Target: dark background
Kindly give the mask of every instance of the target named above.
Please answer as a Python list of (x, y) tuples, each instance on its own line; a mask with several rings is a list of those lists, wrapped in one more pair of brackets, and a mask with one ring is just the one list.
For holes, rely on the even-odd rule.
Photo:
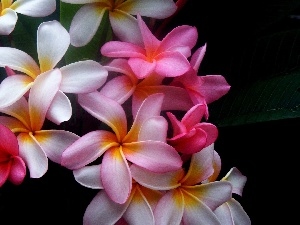
[[(291, 188), (296, 177), (292, 175), (297, 165), (295, 161), (297, 152), (299, 148), (299, 119), (264, 122), (253, 124), (228, 127), (219, 127), (219, 136), (215, 146), (216, 151), (220, 154), (222, 161), (221, 179), (232, 167), (237, 167), (248, 179), (243, 192), (243, 197), (236, 197), (250, 217), (253, 225), (272, 224), (276, 221), (285, 218), (287, 224), (295, 224), (287, 222), (292, 216), (282, 214), (287, 204), (291, 208), (287, 202), (295, 198), (294, 193)], [(168, 30), (177, 25), (192, 25), (198, 27), (199, 37), (198, 47), (207, 42), (207, 51), (200, 69), (200, 74), (222, 74), (231, 85), (237, 85), (230, 71), (229, 65), (231, 57), (243, 46), (247, 44), (256, 31), (266, 12), (273, 9), (269, 8), (268, 1), (234, 1), (230, 0), (224, 1), (218, 0), (212, 1), (208, 0), (204, 1), (190, 0), (169, 25)], [(91, 200), (97, 192), (80, 186), (73, 178), (72, 173), (56, 164), (50, 162), (49, 171), (40, 179), (26, 179), (19, 187), (6, 183), (0, 190), (0, 224), (5, 225), (25, 224), (60, 224), (81, 225), (84, 211)], [(286, 27), (294, 26), (299, 28), (299, 21), (289, 20), (270, 28), (275, 30), (279, 26)]]

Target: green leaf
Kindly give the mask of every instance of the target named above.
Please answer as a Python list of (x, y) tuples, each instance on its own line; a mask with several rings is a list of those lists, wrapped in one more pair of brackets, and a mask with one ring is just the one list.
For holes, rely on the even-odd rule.
[(286, 119), (300, 117), (300, 70), (299, 69), (280, 76), (269, 78), (265, 80), (259, 80), (245, 87), (237, 89), (238, 88), (232, 88), (227, 95), (223, 96), (223, 102), (217, 101), (210, 105), (210, 120), (220, 127), (229, 126), (249, 124), (253, 123)]
[[(95, 35), (91, 41), (86, 45), (82, 47), (75, 47), (70, 45), (69, 49), (65, 55), (65, 63), (67, 64), (72, 63), (78, 61), (90, 59), (98, 61), (103, 60), (101, 57), (100, 50), (101, 46), (107, 41), (112, 39), (112, 33), (108, 17), (108, 13), (105, 13), (102, 20), (100, 25)], [(82, 7), (82, 5), (78, 5), (65, 3), (61, 2), (60, 5), (60, 20), (62, 24), (68, 31), (72, 20), (77, 11)]]

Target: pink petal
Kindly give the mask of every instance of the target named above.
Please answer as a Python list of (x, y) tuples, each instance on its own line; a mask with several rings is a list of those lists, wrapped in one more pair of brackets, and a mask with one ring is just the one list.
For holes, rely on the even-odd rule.
[(86, 93), (90, 92), (95, 91), (102, 86), (105, 82), (107, 78), (108, 73), (106, 69), (102, 65), (95, 61), (89, 60), (81, 61), (70, 64), (61, 68), (62, 78), (62, 82), (60, 88), (60, 90), (66, 93)]
[(56, 94), (59, 88), (61, 81), (61, 75), (60, 70), (55, 69), (41, 74), (36, 78), (29, 94), (28, 105), (29, 103), (29, 110), (31, 122), (31, 126), (33, 130), (40, 130), (43, 125), (47, 112), (50, 106), (52, 101)]
[(180, 135), (181, 136), (187, 132), (187, 130), (184, 124), (179, 121), (173, 113), (169, 112), (167, 112), (166, 115), (167, 115), (170, 122), (172, 126), (172, 130), (173, 132), (172, 136), (175, 137)]
[(82, 185), (89, 188), (94, 189), (103, 189), (103, 186), (100, 177), (101, 165), (93, 165), (91, 166), (86, 166), (79, 169), (74, 170), (73, 173), (75, 180)]
[(19, 120), (15, 118), (8, 116), (10, 117), (6, 116), (0, 116), (0, 123), (5, 126), (12, 130), (14, 132), (25, 131), (25, 132), (28, 131), (28, 128)]
[(179, 155), (174, 148), (167, 144), (163, 142), (157, 141), (152, 141), (147, 141), (128, 143), (123, 143), (123, 149), (124, 153), (127, 159), (133, 163), (151, 171), (160, 173), (165, 172), (173, 171), (179, 169), (182, 165), (182, 161)]
[(192, 67), (195, 71), (197, 73), (201, 63), (204, 57), (206, 50), (206, 44), (202, 46), (195, 51), (191, 58), (190, 63)]
[(60, 164), (61, 162), (61, 158), (63, 151), (77, 140), (79, 139), (79, 136), (71, 132), (63, 130), (44, 130), (40, 131), (35, 131), (34, 136), (37, 141), (44, 151), (49, 159), (54, 162)]
[(6, 181), (8, 179), (11, 167), (11, 162), (7, 162), (9, 163), (0, 163), (0, 187), (4, 186), (3, 185)]
[(22, 1), (14, 2), (11, 7), (15, 8), (15, 11), (18, 13), (33, 17), (42, 17), (47, 16), (54, 12), (56, 8), (56, 1), (54, 0), (40, 0), (36, 1)]
[(73, 142), (70, 146), (66, 148), (62, 154), (61, 165), (68, 168), (73, 170), (78, 169), (92, 162), (101, 156), (106, 150), (110, 148), (116, 144), (116, 138), (114, 134), (108, 131), (93, 131), (84, 135), (77, 140)]
[(151, 118), (150, 118), (144, 122), (140, 130), (138, 138), (139, 141), (153, 140), (156, 141), (166, 142), (168, 126), (168, 122), (166, 120), (163, 116), (156, 116)]
[(206, 123), (204, 122), (196, 125), (195, 127), (197, 130), (199, 129), (203, 130), (206, 134), (206, 142), (205, 147), (209, 146), (210, 145), (216, 141), (218, 136), (218, 130), (216, 126), (210, 123)]
[(19, 148), (17, 139), (15, 135), (10, 129), (5, 126), (1, 124), (0, 125), (0, 152), (1, 154), (4, 153), (8, 155), (14, 156), (18, 156), (19, 154)]
[(142, 79), (147, 77), (151, 75), (154, 71), (157, 65), (155, 60), (150, 62), (143, 58), (130, 58), (128, 61), (128, 63), (130, 66), (132, 70), (138, 79)]
[(98, 193), (92, 200), (86, 209), (83, 219), (83, 225), (99, 225), (99, 223), (107, 225), (112, 225), (116, 223), (122, 216), (127, 208), (129, 203), (129, 201), (124, 204), (120, 204), (113, 201), (107, 195), (105, 191), (99, 191)]
[(25, 163), (21, 157), (15, 156), (14, 158), (13, 156), (11, 167), (10, 173), (8, 179), (11, 182), (16, 185), (18, 185), (22, 183), (26, 175), (26, 168)]
[(127, 200), (131, 191), (132, 187), (132, 179), (128, 164), (123, 153), (122, 152), (120, 147), (116, 147), (110, 149), (104, 154), (102, 162), (101, 175), (102, 183), (105, 190), (109, 197), (115, 202), (120, 204), (124, 204)]
[(5, 8), (1, 13), (0, 20), (0, 35), (9, 35), (14, 29), (18, 19), (17, 13), (13, 10), (9, 8)]
[(16, 137), (18, 138), (20, 153), (21, 158), (24, 160), (29, 170), (31, 179), (32, 178), (39, 178), (41, 177), (47, 172), (48, 168), (48, 159), (42, 148), (34, 138), (34, 137), (26, 133), (21, 133)]
[(241, 196), (242, 196), (243, 189), (247, 180), (247, 177), (242, 174), (236, 167), (234, 167), (230, 169), (230, 170), (225, 176), (225, 177), (221, 179), (224, 180), (228, 181), (232, 184), (233, 188), (232, 192)]
[(154, 213), (155, 221), (157, 225), (174, 224), (181, 224), (181, 222), (184, 210), (184, 201), (183, 196), (180, 190), (173, 190), (166, 193), (160, 200), (155, 208)]
[(145, 58), (146, 53), (145, 50), (137, 45), (131, 43), (116, 41), (112, 41), (105, 43), (101, 48), (101, 54), (108, 57), (122, 57), (141, 58)]
[(6, 78), (1, 82), (0, 89), (0, 107), (3, 108), (8, 106), (14, 103), (19, 99), (30, 89), (33, 84), (33, 79), (30, 77), (26, 75), (13, 75)]
[(189, 109), (188, 111), (183, 117), (181, 121), (186, 127), (188, 131), (189, 130), (192, 129), (196, 124), (200, 123), (204, 115), (206, 110), (206, 106), (202, 104), (198, 104)]

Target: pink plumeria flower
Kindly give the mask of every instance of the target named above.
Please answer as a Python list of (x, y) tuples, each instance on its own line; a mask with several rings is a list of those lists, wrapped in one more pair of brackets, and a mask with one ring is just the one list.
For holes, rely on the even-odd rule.
[(51, 14), (55, 11), (56, 7), (56, 0), (15, 0), (17, 1), (9, 0), (1, 0), (0, 3), (0, 35), (9, 35), (14, 29), (18, 19), (17, 13), (32, 17), (42, 17), (47, 16)]
[[(211, 75), (201, 76), (197, 75), (200, 65), (204, 57), (206, 50), (206, 43), (205, 45), (196, 50), (192, 56), (190, 62), (191, 66), (190, 70), (183, 75), (179, 77), (175, 77), (170, 84), (176, 86), (185, 88), (188, 92), (192, 101), (193, 101), (194, 105), (198, 104), (202, 104), (206, 105), (212, 102), (217, 100), (229, 92), (230, 86), (222, 75)], [(208, 108), (205, 116), (208, 118)]]
[(163, 100), (163, 94), (155, 94), (148, 97), (143, 103), (134, 119), (131, 129), (127, 133), (127, 120), (125, 111), (117, 102), (97, 92), (79, 95), (79, 104), (89, 113), (93, 116), (109, 126), (113, 131), (101, 130), (93, 131), (86, 134), (76, 141), (63, 152), (62, 159), (62, 165), (72, 170), (81, 168), (91, 163), (103, 155), (101, 170), (101, 178), (103, 186), (109, 197), (114, 201), (121, 204), (125, 202), (128, 198), (132, 188), (132, 179), (129, 167), (131, 163), (136, 164), (142, 167), (155, 172), (163, 172), (175, 170), (181, 167), (182, 161), (175, 149), (166, 143), (167, 128), (168, 124), (164, 117), (160, 116), (161, 105)]
[(143, 41), (142, 45), (125, 42), (115, 41), (111, 41), (104, 44), (101, 48), (101, 54), (108, 57), (116, 57), (129, 58), (128, 63), (138, 79), (144, 78), (154, 73), (154, 72), (163, 77), (172, 77), (181, 76), (190, 69), (190, 64), (187, 59), (191, 54), (191, 50), (196, 44), (198, 36), (197, 30), (195, 27), (184, 25), (176, 27), (169, 33), (166, 36), (162, 41), (158, 40), (151, 32), (139, 14), (137, 18)]
[(115, 59), (103, 67), (110, 72), (118, 73), (117, 76), (108, 81), (105, 85), (102, 86), (99, 92), (104, 95), (122, 104), (132, 97), (132, 110), (132, 114), (136, 115), (137, 112), (143, 101), (150, 95), (157, 93), (164, 93), (164, 100), (162, 106), (162, 110), (184, 110), (186, 111), (192, 107), (193, 103), (190, 98), (186, 90), (182, 88), (174, 86), (167, 85), (163, 85), (162, 82), (164, 78), (158, 75), (154, 74), (149, 76), (144, 79), (139, 79), (137, 78), (128, 64), (126, 59)]
[[(154, 219), (153, 210), (162, 195), (161, 192), (146, 188), (134, 182), (129, 196), (125, 203), (121, 204), (112, 201), (105, 191), (106, 190), (100, 190), (87, 207), (83, 219), (83, 225), (96, 225), (101, 223), (106, 225), (121, 224), (126, 224), (137, 225), (142, 223), (146, 225), (154, 225)], [(97, 189), (103, 189), (103, 185), (100, 178), (101, 174), (101, 165), (91, 165), (72, 171), (77, 182), (88, 188)]]
[(18, 185), (22, 183), (26, 175), (26, 168), (25, 164), (23, 160), (19, 155), (19, 148), (17, 139), (15, 135), (10, 129), (5, 126), (1, 124), (0, 125), (0, 187), (2, 187), (4, 183), (8, 180), (12, 183), (16, 185)]
[(77, 12), (72, 20), (70, 28), (71, 44), (76, 47), (80, 47), (89, 43), (94, 36), (100, 24), (105, 13), (108, 12), (110, 24), (114, 33), (120, 40), (128, 42), (141, 43), (141, 35), (139, 31), (136, 19), (133, 15), (137, 15), (138, 12), (143, 16), (158, 19), (163, 19), (172, 15), (176, 10), (176, 6), (173, 0), (132, 0), (128, 1), (120, 0), (61, 0), (64, 2), (74, 4), (85, 4)]
[[(39, 65), (35, 62), (33, 58), (23, 51), (14, 48), (6, 47), (0, 47), (0, 67), (9, 67), (10, 69), (22, 72), (23, 74), (10, 75), (1, 82), (0, 89), (0, 108), (6, 107), (14, 103), (30, 90), (35, 81), (41, 74), (54, 70), (56, 65), (62, 58), (68, 49), (70, 42), (70, 37), (67, 31), (59, 22), (54, 20), (54, 21), (45, 22), (40, 25), (37, 32), (37, 48)], [(58, 92), (56, 91), (47, 115), (48, 119), (57, 124), (67, 120), (71, 117), (72, 111), (70, 102), (65, 93), (85, 93), (97, 90), (106, 81), (108, 73), (98, 62), (90, 60), (76, 62), (62, 67), (57, 72), (62, 73), (62, 77)], [(39, 92), (43, 93), (45, 91), (41, 88)], [(43, 97), (48, 98), (48, 94)], [(49, 90), (52, 92), (55, 90)]]
[(232, 186), (229, 181), (218, 181), (206, 183), (201, 183), (213, 174), (213, 161), (214, 149), (212, 144), (199, 152), (192, 155), (190, 164), (187, 173), (184, 169), (180, 169), (174, 172), (162, 173), (154, 173), (144, 169), (136, 165), (132, 165), (130, 167), (133, 178), (141, 185), (154, 190), (161, 190), (166, 192), (158, 202), (154, 210), (155, 224), (158, 225), (172, 224), (176, 225), (182, 224), (198, 224), (221, 225), (217, 217), (214, 212), (215, 209), (231, 198)]
[[(62, 78), (58, 68), (44, 73), (38, 76), (30, 91), (28, 101), (23, 97), (22, 97), (10, 106), (0, 109), (0, 112), (10, 116), (0, 116), (0, 123), (4, 125), (16, 133), (19, 145), (20, 156), (25, 162), (29, 170), (31, 178), (39, 178), (45, 174), (48, 168), (48, 158), (56, 163), (60, 163), (62, 151), (79, 138), (75, 133), (62, 130), (42, 130), (42, 129), (48, 109), (55, 94), (58, 90)], [(42, 88), (43, 92), (40, 91)]]
[(167, 112), (167, 115), (171, 123), (173, 132), (172, 137), (168, 138), (168, 143), (174, 147), (178, 152), (185, 154), (192, 154), (201, 151), (205, 147), (210, 145), (216, 141), (218, 134), (218, 130), (216, 126), (210, 123), (205, 122), (201, 122), (205, 114), (206, 110), (206, 106), (201, 104), (197, 104), (187, 111), (185, 115), (182, 118), (180, 122), (172, 112)]

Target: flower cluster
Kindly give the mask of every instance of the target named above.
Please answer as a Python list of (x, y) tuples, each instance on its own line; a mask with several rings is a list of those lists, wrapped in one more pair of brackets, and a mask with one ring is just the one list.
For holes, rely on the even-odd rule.
[[(44, 21), (38, 26), (36, 42), (38, 62), (29, 54), (11, 46), (0, 46), (0, 66), (4, 68), (7, 75), (0, 86), (0, 187), (8, 180), (18, 186), (25, 179), (28, 168), (30, 178), (40, 178), (48, 171), (48, 159), (61, 165), (63, 169), (72, 170), (76, 182), (88, 188), (100, 190), (86, 208), (83, 220), (83, 225), (110, 224), (152, 224), (163, 225), (174, 224), (247, 225), (251, 224), (250, 219), (239, 202), (234, 199), (234, 193), (241, 196), (247, 178), (234, 166), (223, 179), (217, 180), (221, 169), (221, 158), (214, 148), (214, 143), (218, 136), (218, 128), (213, 124), (208, 122), (209, 114), (209, 103), (217, 100), (227, 93), (230, 87), (222, 75), (198, 75), (198, 71), (206, 50), (206, 44), (197, 49), (198, 32), (194, 26), (184, 25), (176, 27), (160, 40), (155, 34), (149, 19), (156, 21), (168, 18), (177, 12), (185, 1), (161, 0), (61, 0), (62, 3), (81, 5), (72, 20), (68, 31), (58, 20)], [(1, 0), (0, 11), (0, 35), (12, 35), (18, 19), (17, 13), (35, 17), (48, 16), (57, 9), (57, 0)], [(101, 46), (98, 53), (107, 60), (99, 61), (92, 58), (61, 65), (62, 60), (70, 46), (77, 48), (87, 45), (95, 35), (105, 15), (109, 17), (109, 24), (113, 32), (113, 37)], [(82, 134), (62, 126), (74, 116), (74, 105), (80, 107), (98, 122), (97, 129), (89, 129)], [(46, 126), (46, 122), (55, 125), (56, 129)]]

